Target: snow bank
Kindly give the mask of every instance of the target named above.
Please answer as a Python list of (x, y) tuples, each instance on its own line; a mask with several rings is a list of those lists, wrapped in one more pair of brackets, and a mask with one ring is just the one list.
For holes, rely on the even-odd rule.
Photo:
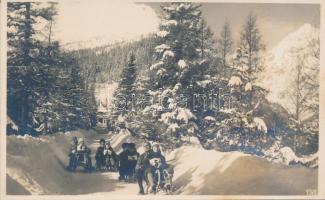
[(283, 165), (271, 163), (264, 159), (237, 152), (220, 152), (213, 150), (206, 150), (196, 147), (185, 146), (173, 151), (167, 158), (175, 167), (174, 186), (175, 184), (177, 194), (216, 195), (305, 195), (305, 189), (317, 188), (317, 170), (303, 167), (290, 167)]
[[(35, 138), (26, 136), (22, 137), (12, 136), (7, 136), (7, 194), (85, 194), (103, 191), (108, 192), (114, 190), (117, 181), (113, 180), (109, 180), (99, 174), (74, 173), (69, 172), (65, 170), (66, 163), (67, 164), (71, 138), (74, 136), (86, 138), (86, 142), (94, 140), (92, 139), (96, 134), (93, 132), (76, 131), (63, 134), (57, 134), (54, 136), (43, 136), (40, 138)], [(95, 152), (93, 148), (91, 152)]]
[(175, 181), (176, 185), (181, 182), (183, 182), (183, 178), (188, 179), (186, 182), (178, 185), (178, 192), (185, 194), (199, 194), (199, 191), (201, 191), (205, 185), (206, 175), (214, 171), (215, 167), (222, 172), (223, 172), (230, 166), (233, 161), (240, 157), (246, 155), (239, 153), (221, 153), (214, 150), (205, 150), (202, 148), (188, 146), (175, 150), (168, 158), (175, 161)]

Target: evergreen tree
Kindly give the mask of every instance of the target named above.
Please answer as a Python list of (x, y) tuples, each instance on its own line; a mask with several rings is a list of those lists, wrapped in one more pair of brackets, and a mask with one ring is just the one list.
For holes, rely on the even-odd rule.
[(232, 50), (233, 43), (231, 30), (230, 28), (230, 24), (227, 22), (225, 22), (220, 33), (219, 39), (217, 40), (218, 50), (219, 51), (222, 62), (223, 67), (224, 66), (228, 65), (227, 60), (229, 55)]
[[(55, 131), (76, 128), (85, 128), (89, 127), (90, 114), (94, 118), (94, 100), (91, 95), (84, 86), (84, 81), (80, 75), (80, 69), (78, 64), (60, 51), (58, 42), (52, 41), (52, 26), (56, 12), (56, 3), (42, 3), (20, 2), (18, 3), (8, 3), (8, 47), (8, 114), (19, 124), (19, 133), (22, 134), (30, 133), (35, 134), (40, 133), (47, 134)], [(46, 25), (40, 30), (36, 28), (40, 20)]]
[(133, 53), (130, 53), (128, 60), (127, 66), (123, 69), (120, 81), (118, 87), (114, 93), (113, 108), (112, 107), (113, 112), (111, 118), (111, 120), (115, 126), (120, 126), (124, 127), (126, 124), (130, 119), (129, 119), (133, 114), (134, 110), (133, 99), (136, 91), (134, 86), (136, 79), (137, 72), (136, 70), (135, 57)]
[[(218, 98), (220, 109), (215, 113), (205, 119), (205, 131), (208, 148), (210, 144), (215, 148), (222, 150), (241, 150), (256, 154), (271, 142), (267, 139), (268, 128), (264, 120), (264, 115), (258, 112), (260, 105), (265, 99), (266, 91), (258, 86), (254, 83), (261, 67), (259, 51), (263, 48), (261, 41), (261, 36), (259, 33), (256, 22), (256, 18), (251, 13), (244, 24), (240, 42), (241, 47), (236, 49), (231, 68), (231, 77), (227, 80), (227, 84), (222, 83), (223, 87), (223, 94), (219, 94)], [(253, 89), (256, 92), (252, 93)], [(229, 29), (227, 27), (223, 29)]]
[(42, 6), (38, 3), (24, 2), (10, 2), (8, 5), (8, 20), (7, 24), (8, 28), (8, 81), (8, 107), (9, 113), (19, 125), (19, 132), (22, 134), (30, 132), (33, 125), (33, 113), (36, 101), (32, 98), (38, 95), (34, 89), (36, 83), (33, 79), (36, 73), (40, 71), (37, 68), (40, 64), (39, 60), (40, 56), (40, 52), (44, 49), (42, 41), (38, 40), (36, 36), (38, 34), (36, 28), (35, 29), (37, 22), (40, 18), (46, 21), (51, 21), (56, 13), (52, 3), (46, 4), (46, 6)]
[(156, 61), (150, 68), (151, 72), (151, 83), (150, 92), (153, 97), (153, 105), (149, 106), (146, 111), (150, 110), (150, 117), (154, 118), (163, 123), (159, 126), (160, 132), (159, 138), (177, 145), (183, 140), (191, 136), (197, 136), (198, 132), (198, 116), (203, 115), (204, 108), (193, 99), (194, 94), (203, 94), (204, 88), (200, 83), (209, 79), (208, 72), (210, 62), (208, 58), (213, 51), (212, 46), (212, 35), (208, 28), (206, 27), (201, 15), (201, 5), (190, 3), (173, 3), (162, 7), (164, 13), (158, 34), (157, 42), (159, 45), (155, 47)]
[[(247, 17), (242, 30), (240, 40), (240, 48), (242, 55), (246, 57), (246, 65), (248, 69), (244, 71), (248, 74), (241, 77), (248, 80), (244, 80), (245, 84), (246, 89), (252, 86), (249, 85), (253, 85), (255, 80), (257, 79), (258, 73), (262, 71), (263, 67), (260, 52), (265, 49), (265, 45), (261, 42), (262, 35), (261, 37), (260, 31), (257, 24), (257, 17), (251, 12)], [(249, 96), (249, 102), (251, 108), (253, 105), (252, 98), (254, 94), (254, 87), (249, 91), (247, 91)]]

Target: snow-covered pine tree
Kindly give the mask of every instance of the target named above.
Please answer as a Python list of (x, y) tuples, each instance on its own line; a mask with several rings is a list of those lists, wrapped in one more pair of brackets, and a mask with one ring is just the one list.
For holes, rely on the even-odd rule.
[(162, 129), (159, 137), (164, 140), (176, 145), (180, 144), (183, 140), (188, 140), (190, 136), (197, 136), (199, 116), (203, 115), (203, 107), (193, 100), (194, 94), (203, 94), (204, 88), (200, 83), (210, 78), (207, 75), (209, 67), (209, 61), (206, 56), (212, 51), (207, 43), (208, 39), (212, 41), (210, 32), (205, 32), (209, 30), (204, 23), (201, 14), (201, 5), (190, 3), (172, 3), (162, 7), (163, 13), (162, 20), (158, 34), (158, 44), (155, 48), (156, 58), (156, 62), (150, 66), (152, 83), (150, 88), (150, 92), (154, 99), (153, 105), (146, 109), (151, 111), (152, 117), (158, 118), (159, 123), (163, 122)]
[(262, 149), (267, 142), (267, 135), (268, 129), (263, 119), (263, 116), (259, 116), (256, 111), (259, 106), (261, 101), (265, 100), (266, 91), (255, 84), (256, 79), (262, 67), (260, 52), (265, 46), (261, 43), (261, 35), (257, 26), (257, 19), (253, 14), (249, 14), (246, 20), (241, 33), (240, 48), (237, 48), (233, 57), (232, 74), (228, 81), (228, 85), (231, 96), (231, 109), (220, 109), (217, 118), (217, 123), (219, 124), (220, 128), (217, 134), (217, 142), (220, 148), (231, 150), (238, 149), (251, 152), (255, 154)]
[(149, 89), (151, 84), (150, 77), (148, 73), (150, 71), (144, 71), (143, 74), (137, 76), (137, 78), (134, 84), (134, 88), (135, 94), (133, 100), (134, 105), (133, 105), (135, 113), (134, 114), (128, 125), (130, 129), (132, 129), (137, 136), (142, 138), (146, 138), (148, 140), (156, 140), (157, 138), (157, 131), (155, 131), (156, 119), (153, 118), (150, 114), (150, 112), (146, 112), (145, 108), (150, 105), (151, 98), (150, 97), (150, 91)]
[(55, 128), (55, 121), (60, 117), (60, 113), (55, 109), (59, 106), (57, 97), (61, 95), (58, 92), (58, 82), (59, 78), (57, 76), (60, 70), (59, 49), (58, 43), (55, 42), (47, 45), (43, 45), (46, 47), (39, 47), (40, 51), (40, 56), (37, 60), (37, 67), (34, 68), (34, 74), (32, 78), (35, 83), (33, 87), (34, 94), (31, 100), (34, 101), (33, 114), (33, 126), (39, 133), (46, 134), (51, 133)]
[(115, 128), (120, 127), (124, 128), (130, 120), (134, 113), (134, 98), (136, 90), (135, 86), (134, 85), (136, 80), (137, 74), (134, 54), (131, 52), (128, 57), (127, 60), (128, 58), (127, 66), (123, 69), (122, 73), (118, 87), (114, 93), (112, 112), (110, 119), (111, 122)]
[(222, 63), (223, 66), (227, 66), (230, 53), (232, 51), (233, 43), (232, 34), (229, 22), (227, 20), (224, 24), (220, 33), (220, 35), (217, 41), (218, 51), (220, 55), (219, 55), (221, 59)]
[[(244, 84), (244, 89), (248, 94), (250, 110), (254, 107), (253, 102), (253, 96), (255, 91), (255, 87), (253, 87), (257, 78), (259, 73), (263, 70), (263, 61), (261, 56), (261, 52), (265, 49), (265, 45), (262, 42), (262, 36), (258, 27), (257, 21), (257, 17), (251, 12), (246, 18), (241, 35), (240, 42), (240, 46), (241, 56), (246, 58), (244, 65), (238, 67), (242, 67), (242, 69), (237, 68), (237, 70), (242, 71), (242, 77)], [(244, 69), (246, 67), (249, 69)]]
[[(40, 66), (47, 65), (40, 58), (40, 53), (46, 45), (42, 39), (39, 39), (40, 32), (47, 36), (49, 35), (46, 28), (42, 30), (37, 30), (37, 24), (39, 20), (44, 20), (45, 24), (52, 21), (56, 12), (54, 3), (47, 3), (40, 5), (39, 3), (25, 2), (10, 2), (8, 5), (8, 20), (7, 24), (8, 28), (8, 90), (8, 113), (18, 124), (20, 134), (30, 133), (34, 132), (33, 130), (35, 122), (34, 111), (36, 106), (36, 101), (39, 94), (34, 88), (38, 84), (35, 76), (41, 71)], [(49, 77), (54, 74), (48, 73)]]
[[(9, 48), (8, 55), (8, 114), (18, 123), (20, 134), (30, 133), (35, 134), (39, 133), (46, 134), (61, 130), (65, 130), (73, 128), (85, 128), (89, 127), (89, 117), (90, 113), (94, 116), (94, 111), (90, 109), (94, 103), (90, 98), (91, 94), (86, 92), (83, 79), (79, 74), (80, 69), (78, 64), (60, 51), (58, 42), (52, 40), (52, 26), (56, 12), (56, 3), (46, 3), (18, 2), (16, 3), (8, 3), (8, 44)], [(42, 21), (43, 27), (39, 30), (39, 21)]]

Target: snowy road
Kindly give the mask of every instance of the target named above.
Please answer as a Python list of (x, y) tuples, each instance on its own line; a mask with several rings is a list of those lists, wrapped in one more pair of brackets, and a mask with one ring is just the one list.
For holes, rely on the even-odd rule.
[[(101, 175), (102, 177), (107, 179), (107, 184), (111, 184), (114, 183), (114, 188), (116, 188), (112, 191), (106, 192), (99, 192), (95, 194), (114, 194), (118, 195), (122, 194), (133, 195), (137, 194), (138, 190), (138, 187), (136, 183), (131, 183), (119, 182), (118, 179), (119, 176), (118, 172), (95, 172)], [(94, 155), (99, 145), (99, 141), (102, 137), (103, 138), (107, 140), (111, 140), (113, 148), (116, 150), (116, 153), (119, 153), (120, 149), (119, 144), (119, 142), (112, 140), (111, 136), (110, 136), (97, 134), (90, 138), (89, 137), (90, 142), (89, 146), (91, 149), (93, 153), (92, 154), (92, 160), (94, 165), (95, 163)]]
[[(138, 187), (136, 183), (129, 183), (119, 182), (115, 184), (115, 190), (107, 192), (99, 192), (94, 194), (106, 194), (119, 195), (123, 194), (130, 195), (136, 195), (138, 191)], [(110, 184), (112, 180), (118, 180), (118, 173), (116, 172), (104, 172), (106, 173), (101, 173), (102, 176), (107, 178), (108, 184)]]

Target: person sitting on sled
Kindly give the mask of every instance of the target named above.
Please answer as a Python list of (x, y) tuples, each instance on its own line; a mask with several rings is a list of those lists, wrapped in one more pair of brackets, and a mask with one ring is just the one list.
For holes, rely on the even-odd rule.
[(106, 160), (105, 165), (105, 167), (111, 170), (115, 170), (117, 163), (117, 156), (114, 150), (111, 146), (109, 141), (106, 141), (103, 153), (104, 154), (105, 162)]
[(160, 147), (157, 143), (156, 143), (152, 145), (152, 149), (153, 153), (152, 154), (152, 158), (159, 158), (161, 160), (163, 168), (164, 167), (167, 165), (165, 157), (162, 155)]
[(73, 170), (76, 168), (77, 160), (76, 154), (77, 152), (77, 147), (78, 141), (77, 137), (74, 136), (71, 141), (71, 145), (69, 153), (69, 163), (67, 167), (67, 169), (72, 171)]
[[(167, 165), (165, 157), (162, 154), (160, 148), (160, 147), (157, 143), (152, 145), (152, 154), (150, 158), (149, 159), (151, 170), (153, 172), (157, 166), (160, 172), (161, 177), (160, 177), (163, 181), (163, 170), (167, 168)], [(154, 183), (153, 188), (156, 188), (156, 183)], [(154, 190), (153, 192), (155, 192)]]
[[(160, 147), (158, 144), (153, 144), (152, 149), (153, 152), (151, 158), (150, 162), (152, 162), (152, 164), (151, 166), (153, 171), (155, 169), (154, 165), (158, 163), (155, 162), (155, 159), (159, 159), (160, 163), (159, 169), (160, 175), (161, 185), (158, 186), (163, 188), (166, 192), (170, 194), (172, 190), (172, 181), (174, 173), (174, 167), (170, 164), (168, 164), (164, 156), (162, 155)], [(156, 185), (156, 183), (154, 183), (153, 189), (157, 188)], [(153, 191), (156, 192), (158, 191)]]
[(83, 138), (79, 138), (78, 141), (77, 149), (77, 153), (78, 159), (82, 159), (83, 160), (87, 163), (87, 167), (90, 168), (91, 168), (92, 164), (91, 165), (91, 160), (90, 156), (91, 150), (87, 147)]

